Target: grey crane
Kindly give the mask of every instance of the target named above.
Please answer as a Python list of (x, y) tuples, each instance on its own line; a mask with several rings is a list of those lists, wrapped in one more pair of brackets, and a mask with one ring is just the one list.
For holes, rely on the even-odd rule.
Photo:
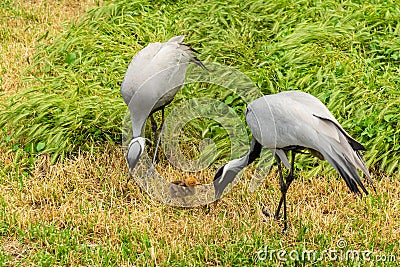
[[(339, 123), (320, 100), (309, 94), (297, 91), (287, 91), (271, 95), (267, 95), (255, 100), (248, 105), (245, 116), (247, 124), (252, 133), (252, 142), (249, 152), (241, 158), (232, 160), (225, 165), (219, 168), (214, 178), (215, 195), (217, 199), (221, 196), (226, 186), (233, 181), (239, 171), (259, 157), (262, 147), (270, 148), (278, 165), (280, 181), (281, 198), (274, 218), (279, 219), (280, 210), (283, 203), (284, 226), (283, 231), (287, 230), (286, 192), (294, 178), (294, 163), (296, 153), (300, 153), (304, 150), (308, 150), (313, 155), (321, 159), (326, 159), (336, 170), (345, 181), (351, 192), (362, 194), (359, 188), (366, 194), (369, 194), (361, 181), (357, 168), (367, 176), (369, 184), (373, 185), (370, 175), (359, 151), (365, 149), (360, 143), (355, 140), (341, 127)], [(290, 170), (284, 181), (282, 172), (281, 162)], [(289, 161), (287, 155), (291, 151), (291, 165)], [(263, 211), (265, 215), (269, 216), (269, 212)]]
[[(154, 134), (154, 138), (156, 142), (157, 125), (152, 114), (160, 109), (162, 112), (161, 132), (164, 119), (164, 109), (173, 99), (176, 94), (183, 86), (188, 64), (192, 62), (204, 68), (203, 64), (194, 54), (195, 50), (183, 43), (184, 36), (176, 36), (163, 43), (158, 42), (151, 43), (136, 54), (129, 65), (124, 78), (122, 82), (120, 91), (123, 98), (130, 111), (132, 126), (132, 134), (133, 138), (128, 146), (127, 159), (130, 171), (135, 167), (145, 147), (145, 139), (141, 136), (145, 122), (150, 117)], [(159, 141), (155, 150), (156, 157)]]

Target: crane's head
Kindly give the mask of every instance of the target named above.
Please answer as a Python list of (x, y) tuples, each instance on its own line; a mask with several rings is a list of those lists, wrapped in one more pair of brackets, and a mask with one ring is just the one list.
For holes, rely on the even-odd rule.
[(128, 147), (128, 151), (126, 156), (129, 167), (129, 171), (132, 171), (136, 165), (140, 158), (140, 157), (144, 150), (145, 140), (143, 137), (137, 137), (132, 139)]
[(235, 161), (236, 160), (234, 160), (223, 166), (218, 169), (214, 177), (213, 183), (215, 191), (215, 200), (219, 199), (222, 195), (225, 189), (234, 179), (237, 173), (238, 172), (231, 168), (231, 163)]

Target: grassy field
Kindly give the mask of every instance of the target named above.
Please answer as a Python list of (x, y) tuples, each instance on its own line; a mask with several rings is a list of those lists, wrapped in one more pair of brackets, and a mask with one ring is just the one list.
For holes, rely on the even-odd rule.
[[(0, 133), (0, 266), (246, 266), (302, 265), (333, 266), (395, 266), (400, 260), (400, 184), (399, 173), (400, 144), (399, 139), (400, 85), (400, 7), (393, 1), (255, 1), (244, 3), (237, 1), (182, 1), (170, 3), (166, 1), (25, 1), (8, 0), (0, 2)], [(121, 125), (126, 109), (119, 92), (119, 87), (128, 64), (134, 54), (150, 42), (163, 41), (180, 34), (185, 34), (187, 42), (200, 52), (199, 58), (204, 61), (221, 63), (235, 68), (250, 77), (264, 94), (287, 90), (299, 90), (311, 93), (323, 101), (351, 135), (366, 146), (365, 158), (373, 175), (377, 192), (360, 198), (350, 193), (345, 184), (328, 164), (302, 155), (296, 167), (301, 171), (289, 191), (289, 231), (281, 235), (282, 222), (265, 218), (261, 209), (275, 210), (280, 195), (276, 168), (272, 170), (263, 184), (255, 193), (247, 190), (255, 166), (247, 169), (241, 183), (222, 199), (209, 205), (195, 208), (177, 208), (164, 205), (151, 198), (129, 177), (121, 145)], [(190, 98), (205, 96), (218, 99), (231, 106), (243, 117), (244, 103), (236, 95), (196, 84), (181, 91), (168, 110)], [(224, 128), (214, 122), (198, 120), (189, 126), (186, 148), (196, 144), (202, 135), (223, 145), (229, 143)], [(157, 166), (168, 180), (176, 180), (192, 174), (204, 183), (210, 182), (218, 166), (226, 160), (223, 153), (213, 166), (199, 173), (189, 174), (170, 167), (167, 161), (161, 161)], [(350, 256), (370, 250), (369, 260), (355, 260)], [(313, 251), (322, 259), (302, 259), (302, 252)], [(330, 259), (326, 252), (336, 250)]]

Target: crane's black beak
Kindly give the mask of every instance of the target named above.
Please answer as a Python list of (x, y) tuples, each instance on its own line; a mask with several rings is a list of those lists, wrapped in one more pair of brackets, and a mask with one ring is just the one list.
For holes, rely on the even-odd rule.
[(144, 150), (144, 147), (145, 139), (141, 137), (133, 138), (129, 145), (127, 154), (126, 156), (129, 168), (129, 171), (132, 171), (134, 169), (140, 158), (140, 157)]

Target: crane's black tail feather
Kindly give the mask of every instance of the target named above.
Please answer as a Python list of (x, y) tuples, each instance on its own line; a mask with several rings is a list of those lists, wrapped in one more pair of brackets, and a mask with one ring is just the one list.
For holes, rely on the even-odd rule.
[(203, 61), (201, 61), (193, 54), (195, 53), (199, 54), (200, 53), (189, 45), (184, 43), (181, 43), (179, 44), (183, 46), (192, 53), (190, 53), (191, 57), (191, 61), (205, 70), (208, 70), (202, 62)]

